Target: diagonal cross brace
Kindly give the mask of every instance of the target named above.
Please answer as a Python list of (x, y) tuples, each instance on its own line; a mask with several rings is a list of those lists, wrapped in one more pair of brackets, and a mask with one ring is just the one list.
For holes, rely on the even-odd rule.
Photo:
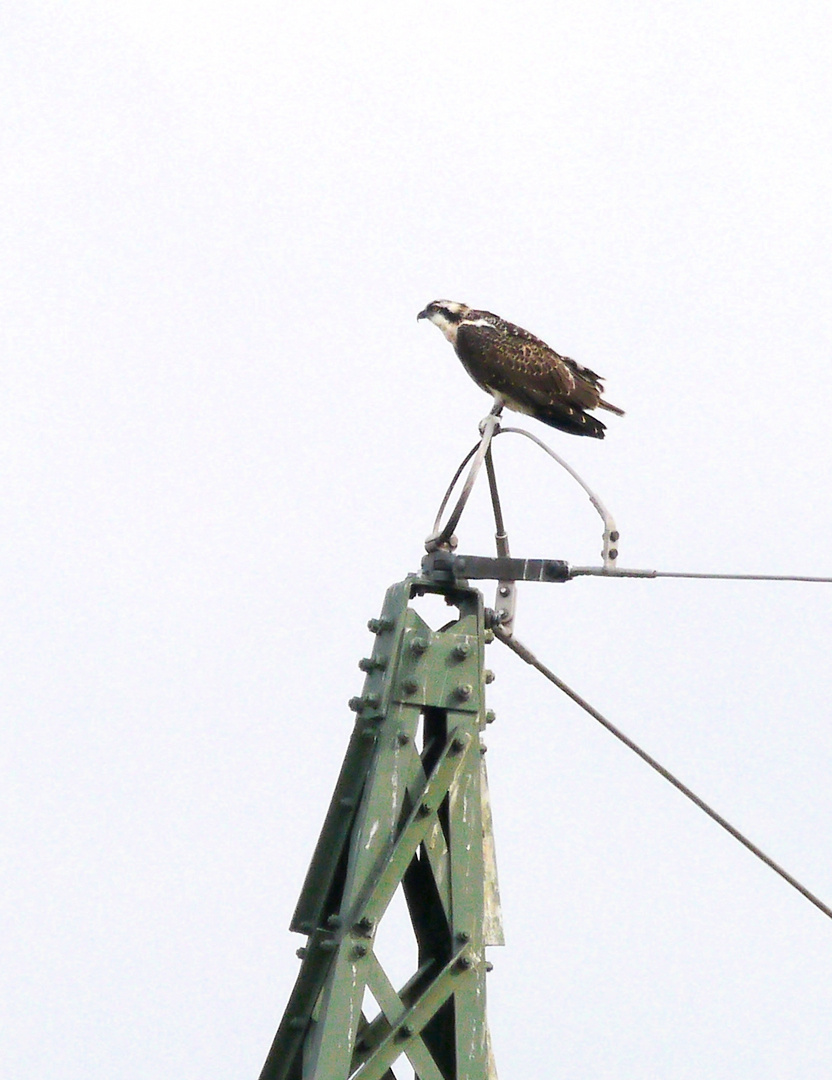
[[(396, 992), (374, 954), (370, 954), (368, 961), (367, 985), (381, 1009), (384, 1020), (390, 1030), (398, 1027), (403, 1021), (409, 1006), (407, 988), (400, 994)], [(404, 1040), (404, 1050), (420, 1080), (445, 1080), (420, 1034), (414, 1031), (413, 1035)], [(373, 1024), (362, 1031), (361, 1040), (364, 1057), (362, 1062), (371, 1060), (371, 1056), (380, 1043), (382, 1036), (374, 1039)], [(419, 972), (417, 978), (423, 975)]]
[(442, 1005), (457, 989), (460, 982), (474, 978), (473, 963), (466, 954), (466, 947), (462, 946), (452, 957), (409, 1009), (402, 1014), (397, 1023), (380, 1042), (371, 1055), (351, 1076), (351, 1080), (381, 1080), (388, 1068), (405, 1049), (404, 1044), (419, 1033)]
[(369, 879), (348, 920), (348, 925), (353, 925), (364, 918), (376, 923), (384, 913), (418, 846), (425, 838), (433, 824), (433, 818), (453, 782), (471, 743), (471, 735), (466, 732), (452, 732), (449, 737), (430, 776), (426, 781), (421, 795), (398, 837), (385, 857), (378, 872)]
[(284, 1065), (277, 1061), (267, 1073), (268, 1060), (260, 1080), (289, 1080), (289, 1063), (303, 1042), (319, 994), (341, 948), (352, 945), (350, 935), (357, 931), (361, 937), (369, 936), (362, 926), (373, 928), (384, 913), (415, 851), (435, 822), (435, 813), (445, 797), (458, 772), (471, 741), (471, 734), (451, 732), (432, 772), (425, 782), (421, 795), (398, 837), (380, 862), (379, 868), (368, 880), (360, 896), (338, 930), (330, 931), (319, 928), (312, 935), (304, 952), (303, 961), (274, 1044), (284, 1046)]

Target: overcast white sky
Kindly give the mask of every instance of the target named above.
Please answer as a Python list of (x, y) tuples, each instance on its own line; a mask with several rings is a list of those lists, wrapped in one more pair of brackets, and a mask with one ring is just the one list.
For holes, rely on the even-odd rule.
[[(832, 408), (832, 16), (823, 2), (365, 3), (9, 2), (2, 7), (0, 263), (2, 545), (2, 1004), (0, 1073), (13, 1078), (257, 1078), (295, 977), (299, 939), (286, 930), (352, 726), (347, 707), (386, 587), (417, 568), (440, 496), (489, 405), (435, 329), (414, 319), (428, 300), (445, 296), (499, 312), (606, 376), (609, 399), (627, 410), (602, 443), (536, 428), (599, 492), (621, 526), (621, 565), (676, 570), (832, 574), (828, 417)], [(489, 760), (507, 947), (494, 951), (488, 1008), (501, 1078), (825, 1079), (832, 1066), (832, 923), (498, 644), (493, 645)], [(517, 634), (563, 677), (829, 903), (832, 899), (830, 585), (582, 580), (521, 588)], [(587, 563), (599, 560), (600, 525), (584, 495), (532, 445), (505, 437), (495, 448), (513, 553)], [(490, 553), (492, 533), (480, 499), (460, 527), (460, 551)]]

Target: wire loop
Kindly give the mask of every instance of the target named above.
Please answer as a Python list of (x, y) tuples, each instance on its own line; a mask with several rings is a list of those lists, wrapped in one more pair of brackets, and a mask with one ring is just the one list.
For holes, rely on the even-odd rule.
[[(494, 438), (502, 434), (516, 434), (526, 437), (542, 449), (574, 479), (587, 495), (603, 522), (602, 570), (615, 570), (618, 553), (619, 532), (613, 518), (600, 499), (576, 471), (559, 455), (535, 435), (521, 428), (500, 426), (498, 414), (492, 412), (481, 424), (481, 440), (469, 451), (456, 471), (439, 507), (432, 532), (425, 541), (426, 550), (430, 552), (440, 549), (452, 549), (457, 546), (454, 534), (484, 460), (488, 471), (498, 536), (505, 536), (491, 457), (491, 445)], [(474, 458), (460, 496), (445, 525), (441, 526), (441, 520), (454, 489), (467, 464)], [(498, 540), (498, 554), (508, 554), (500, 550)]]
[[(444, 496), (435, 520), (433, 530), (425, 542), (425, 549), (430, 552), (445, 548), (453, 549), (456, 545), (453, 533), (465, 507), (486, 454), (489, 450), (492, 439), (499, 422), (496, 414), (492, 413), (483, 421), (480, 441), (468, 453), (458, 468)], [(473, 457), (474, 459), (457, 503), (444, 527), (441, 527), (441, 519), (454, 488), (466, 465)]]

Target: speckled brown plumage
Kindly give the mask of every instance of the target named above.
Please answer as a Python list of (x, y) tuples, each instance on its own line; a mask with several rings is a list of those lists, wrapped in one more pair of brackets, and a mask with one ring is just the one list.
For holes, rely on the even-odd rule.
[(531, 416), (551, 426), (570, 433), (598, 438), (604, 438), (605, 424), (585, 411), (601, 408), (623, 416), (623, 411), (602, 399), (603, 392), (602, 377), (568, 357), (562, 356), (536, 336), (490, 312), (470, 309), (465, 305), (450, 301), (434, 301), (417, 316), (435, 322), (452, 343), (462, 364), (477, 384), (509, 408)]

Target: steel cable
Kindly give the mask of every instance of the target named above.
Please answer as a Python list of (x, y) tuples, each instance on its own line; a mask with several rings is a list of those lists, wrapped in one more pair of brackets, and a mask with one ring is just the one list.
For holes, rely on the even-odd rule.
[(644, 579), (667, 578), (709, 580), (774, 581), (789, 582), (832, 583), (832, 577), (824, 576), (784, 575), (740, 573), (682, 572), (661, 571), (646, 569), (609, 568), (593, 566), (578, 566), (570, 568), (569, 577), (591, 576), (613, 578), (639, 578)]
[(732, 825), (683, 783), (560, 679), (523, 645), (498, 626), (494, 628), (495, 637), (508, 647), (527, 663), (535, 668), (612, 734), (764, 863), (773, 870), (828, 917), (832, 920), (832, 909), (822, 901)]

